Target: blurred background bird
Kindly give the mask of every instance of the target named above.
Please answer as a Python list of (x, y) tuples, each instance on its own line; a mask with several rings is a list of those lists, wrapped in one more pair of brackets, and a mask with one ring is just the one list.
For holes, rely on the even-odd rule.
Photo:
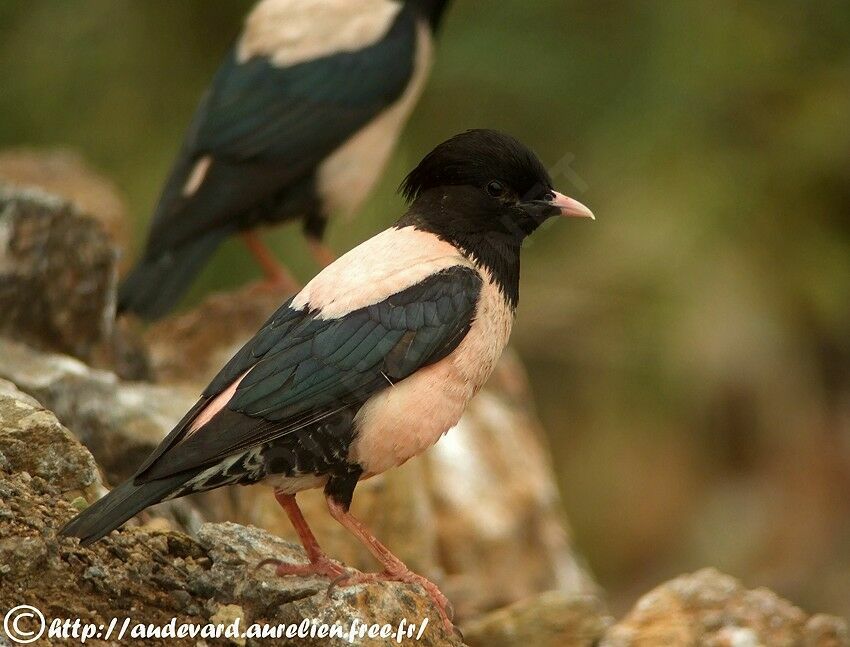
[(449, 0), (261, 0), (247, 17), (242, 33), (221, 64), (196, 111), (156, 206), (143, 255), (120, 286), (118, 309), (154, 320), (172, 309), (221, 242), (238, 232), (262, 269), (267, 284), (286, 293), (296, 290), (297, 282), (260, 239), (256, 227), (300, 218), (312, 256), (322, 267), (332, 261), (335, 255), (322, 243), (328, 217), (333, 214), (352, 215), (359, 208), (383, 170), (401, 130), (422, 91), (431, 65), (432, 39)]

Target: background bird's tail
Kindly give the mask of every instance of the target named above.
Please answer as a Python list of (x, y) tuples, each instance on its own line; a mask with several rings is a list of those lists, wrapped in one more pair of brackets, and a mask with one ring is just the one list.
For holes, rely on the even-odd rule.
[(230, 233), (229, 231), (216, 230), (207, 233), (200, 238), (156, 256), (143, 257), (122, 282), (118, 295), (118, 312), (130, 312), (146, 320), (153, 320), (163, 316), (173, 309), (210, 256)]
[(81, 545), (88, 545), (96, 541), (118, 527), (143, 509), (160, 501), (192, 477), (192, 475), (182, 474), (170, 477), (135, 485), (131, 479), (116, 487), (105, 496), (84, 510), (63, 527), (58, 534), (80, 538)]

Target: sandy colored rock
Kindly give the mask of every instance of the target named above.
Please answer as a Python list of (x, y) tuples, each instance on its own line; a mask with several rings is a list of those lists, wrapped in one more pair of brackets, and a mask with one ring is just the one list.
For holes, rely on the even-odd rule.
[(522, 367), (514, 354), (508, 350), (503, 357), (489, 383), (472, 402), (457, 427), (451, 430), (423, 458), (428, 475), (429, 496), (436, 515), (441, 568), (446, 571), (445, 587), (451, 598), (459, 600), (458, 614), (462, 617), (469, 617), (484, 610), (498, 608), (541, 592), (556, 589), (572, 595), (596, 593), (595, 584), (571, 545), (542, 428), (529, 408), (531, 398)]
[[(244, 629), (249, 623), (298, 624), (305, 619), (328, 623), (341, 622), (346, 629), (352, 621), (395, 625), (403, 618), (429, 620), (421, 645), (460, 645), (458, 641), (446, 633), (428, 597), (416, 587), (386, 583), (339, 588), (327, 596), (328, 580), (295, 577), (278, 578), (271, 568), (256, 568), (258, 562), (269, 557), (301, 562), (306, 559), (300, 549), (261, 530), (232, 524), (204, 525), (198, 542), (180, 533), (123, 529), (89, 548), (80, 548), (74, 540), (56, 537), (55, 532), (73, 513), (73, 508), (57, 498), (57, 491), (44, 480), (37, 486), (27, 477), (0, 472), (0, 490), (14, 514), (0, 517), (0, 556), (6, 566), (0, 591), (0, 608), (29, 604), (44, 611), (48, 617), (78, 617), (83, 621), (108, 625), (112, 618), (130, 617), (133, 623), (167, 624), (174, 616), (182, 623), (232, 622), (238, 616)], [(306, 638), (296, 644), (309, 646), (349, 644), (341, 639)], [(195, 639), (146, 640), (146, 645), (196, 645)], [(275, 641), (246, 639), (245, 645), (288, 644), (285, 640)], [(383, 645), (387, 642), (367, 639), (359, 645)], [(63, 640), (40, 644), (66, 644)]]
[(612, 620), (606, 616), (604, 607), (597, 597), (591, 596), (570, 596), (558, 591), (552, 591), (513, 604), (505, 608), (494, 611), (477, 618), (464, 625), (463, 629), (465, 642), (471, 647), (588, 647), (595, 646)]
[(97, 221), (58, 197), (37, 190), (0, 188), (0, 334), (43, 350), (71, 355), (93, 365), (112, 368), (125, 377), (137, 379), (149, 374), (146, 354), (136, 333), (126, 326), (115, 326), (117, 249)]
[(23, 393), (8, 381), (0, 380), (0, 468), (11, 473), (26, 473), (31, 477), (48, 481), (69, 500), (82, 496), (92, 502), (105, 492), (101, 484), (98, 468), (93, 458), (51, 412), (45, 409), (33, 398)]
[(236, 291), (216, 293), (206, 298), (201, 304), (187, 312), (174, 315), (155, 322), (149, 326), (144, 335), (149, 351), (152, 371), (157, 382), (191, 384), (201, 390), (239, 348), (263, 325), (268, 318), (286, 299), (287, 295), (249, 285)]
[(96, 347), (111, 335), (115, 305), (116, 251), (98, 223), (82, 215), (68, 203), (48, 194), (35, 191), (0, 191), (0, 313), (0, 333), (44, 349), (67, 353), (83, 359), (89, 358)]
[(600, 647), (637, 647), (663, 645), (677, 646), (702, 645), (717, 647), (795, 647), (801, 645), (823, 647), (845, 647), (849, 644), (846, 623), (840, 619), (818, 616), (811, 618), (799, 608), (766, 589), (747, 589), (736, 579), (712, 569), (704, 569), (690, 575), (683, 575), (660, 586), (643, 596), (625, 618), (612, 627), (600, 643)]
[(804, 647), (845, 647), (850, 644), (850, 630), (846, 621), (840, 618), (824, 614), (817, 614), (809, 618), (804, 629), (803, 641)]
[(113, 182), (90, 167), (78, 153), (65, 149), (40, 149), (18, 148), (0, 151), (0, 183), (19, 188), (36, 188), (61, 197), (75, 205), (80, 212), (89, 214), (99, 221), (113, 242), (122, 250), (129, 246), (129, 223), (125, 201), (117, 187)]
[[(299, 562), (307, 560), (300, 548), (260, 530), (235, 524), (206, 524), (200, 529), (198, 541), (180, 533), (126, 527), (88, 548), (81, 548), (75, 539), (57, 537), (56, 531), (76, 513), (79, 502), (69, 503), (63, 498), (69, 487), (80, 487), (96, 474), (93, 459), (75, 439), (31, 399), (4, 383), (0, 384), (0, 421), (11, 430), (0, 446), (11, 449), (0, 464), (0, 498), (4, 503), (0, 517), (0, 609), (29, 603), (50, 618), (73, 618), (106, 625), (114, 618), (131, 618), (131, 623), (166, 625), (174, 616), (182, 623), (232, 623), (238, 618), (244, 630), (250, 622), (276, 625), (301, 623), (304, 619), (330, 623), (340, 622), (346, 629), (353, 621), (395, 625), (402, 619), (418, 622), (429, 620), (419, 645), (461, 645), (444, 628), (429, 598), (418, 587), (387, 583), (338, 587), (329, 595), (327, 579), (276, 576), (272, 568), (257, 568), (259, 561), (270, 558)], [(313, 637), (298, 641), (299, 645), (344, 645), (348, 641)], [(196, 639), (156, 639), (145, 642), (154, 645), (196, 645)], [(250, 637), (239, 643), (251, 646), (271, 643)], [(41, 436), (56, 446), (55, 453), (41, 445)], [(367, 639), (357, 644), (382, 645), (388, 641)], [(38, 644), (66, 644), (66, 640), (43, 640)], [(289, 644), (283, 639), (271, 644)]]

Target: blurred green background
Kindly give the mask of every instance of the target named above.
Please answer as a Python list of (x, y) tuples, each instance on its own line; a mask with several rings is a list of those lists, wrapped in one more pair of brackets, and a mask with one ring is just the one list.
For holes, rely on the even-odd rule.
[[(434, 144), (466, 127), (504, 128), (533, 146), (553, 171), (557, 188), (584, 201), (597, 213), (597, 222), (558, 222), (532, 241), (524, 258), (522, 297), (513, 340), (529, 369), (539, 411), (549, 435), (566, 511), (579, 546), (617, 611), (660, 580), (709, 564), (775, 590), (807, 608), (850, 616), (850, 4), (846, 0), (681, 2), (457, 0), (445, 21), (433, 77), (378, 191), (355, 222), (332, 224), (329, 243), (341, 252), (388, 224), (403, 208), (394, 190), (405, 173)], [(192, 109), (252, 3), (232, 0), (33, 0), (0, 0), (0, 145), (75, 148), (125, 192), (135, 221), (137, 246)], [(242, 283), (258, 273), (237, 242), (223, 248), (189, 298)], [(315, 271), (294, 228), (283, 228), (269, 238), (304, 280)]]

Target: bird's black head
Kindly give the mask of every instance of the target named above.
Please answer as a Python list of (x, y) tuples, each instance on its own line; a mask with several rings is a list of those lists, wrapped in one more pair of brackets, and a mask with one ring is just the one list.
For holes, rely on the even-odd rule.
[[(492, 130), (471, 130), (452, 137), (432, 150), (406, 178), (400, 190), (412, 204), (408, 213), (399, 221), (398, 226), (411, 225), (431, 232), (461, 248), (476, 261), (486, 266), (494, 276), (502, 275), (506, 283), (518, 283), (519, 250), (524, 239), (550, 217), (564, 215), (593, 217), (584, 205), (555, 191), (549, 174), (533, 152), (511, 136)], [(515, 292), (509, 284), (505, 294), (512, 296)]]

